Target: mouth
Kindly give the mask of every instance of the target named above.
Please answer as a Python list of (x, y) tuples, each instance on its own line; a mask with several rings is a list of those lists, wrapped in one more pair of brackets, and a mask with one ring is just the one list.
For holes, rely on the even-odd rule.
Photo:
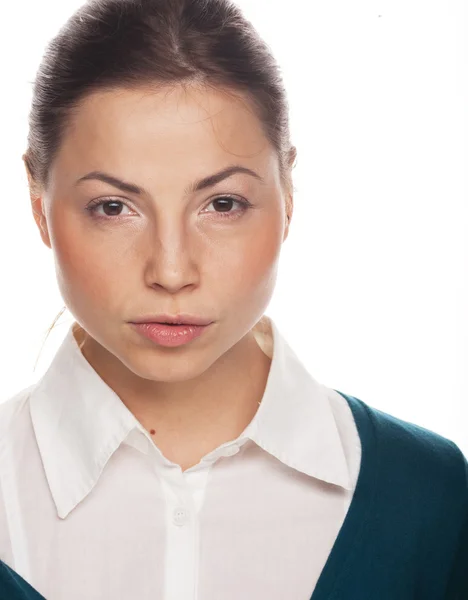
[(210, 323), (206, 325), (198, 325), (185, 323), (181, 324), (161, 321), (157, 322), (154, 321), (150, 322), (145, 322), (131, 323), (137, 332), (161, 346), (166, 346), (171, 347), (180, 346), (192, 341), (201, 336), (203, 332), (209, 328)]

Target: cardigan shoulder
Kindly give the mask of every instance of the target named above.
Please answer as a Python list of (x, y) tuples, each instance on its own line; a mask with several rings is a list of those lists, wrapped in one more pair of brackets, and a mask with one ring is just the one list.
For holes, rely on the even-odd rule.
[(421, 555), (420, 572), (426, 573), (420, 578), (419, 585), (423, 599), (427, 597), (436, 584), (431, 573), (437, 573), (442, 560), (441, 549), (445, 554), (445, 558), (450, 558), (447, 563), (447, 579), (444, 600), (468, 600), (468, 462), (458, 446), (452, 441), (434, 432), (412, 423), (404, 421), (371, 407), (367, 407), (388, 458), (395, 461), (408, 477), (408, 483), (417, 481), (418, 491), (418, 504), (424, 517), (421, 527), (422, 548), (426, 551)]
[(417, 483), (424, 496), (430, 496), (434, 502), (459, 504), (467, 510), (468, 505), (468, 463), (466, 458), (455, 442), (435, 432), (413, 423), (401, 419), (372, 407), (360, 401), (367, 412), (374, 428), (378, 445), (386, 460), (391, 461), (413, 481)]
[[(414, 575), (412, 586), (417, 599), (468, 600), (468, 461), (458, 446), (452, 441), (419, 425), (405, 421), (368, 405), (359, 399), (339, 392), (349, 401), (363, 444), (363, 456), (357, 490), (370, 508), (367, 511), (367, 529), (373, 531), (382, 547), (378, 550), (385, 554), (389, 563), (393, 562), (393, 573), (401, 568), (401, 577), (409, 567)], [(368, 546), (375, 552), (375, 541)]]
[(369, 442), (372, 437), (373, 445), (374, 459), (380, 463), (379, 467), (385, 467), (387, 474), (399, 474), (399, 480), (406, 479), (407, 484), (412, 482), (411, 488), (422, 497), (429, 497), (438, 502), (449, 502), (454, 499), (465, 507), (468, 500), (468, 461), (455, 442), (435, 432), (382, 411), (367, 404), (358, 398), (338, 392), (347, 399), (364, 442)]

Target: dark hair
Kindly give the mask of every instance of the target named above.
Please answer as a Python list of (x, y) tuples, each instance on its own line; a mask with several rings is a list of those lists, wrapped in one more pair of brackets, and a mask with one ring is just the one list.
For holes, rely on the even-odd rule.
[[(264, 133), (278, 154), (282, 182), (287, 192), (287, 215), (292, 207), (292, 189), (291, 169), (297, 152), (290, 139), (289, 108), (280, 70), (268, 46), (236, 5), (229, 0), (90, 0), (74, 13), (47, 46), (34, 83), (32, 104), (29, 119), (28, 147), (23, 157), (33, 184), (47, 188), (51, 165), (58, 151), (71, 117), (84, 97), (94, 92), (120, 88), (137, 88), (145, 86), (200, 84), (244, 93), (261, 122)], [(65, 308), (64, 306), (48, 331), (46, 338)]]
[(277, 151), (283, 183), (291, 190), (290, 169), (297, 152), (290, 140), (288, 104), (279, 68), (268, 46), (238, 8), (229, 0), (90, 0), (73, 14), (47, 46), (34, 83), (32, 105), (29, 117), (28, 147), (23, 157), (32, 179), (42, 187), (47, 187), (49, 172), (71, 116), (81, 100), (92, 92), (116, 88), (198, 83), (243, 92), (250, 101), (270, 142)]

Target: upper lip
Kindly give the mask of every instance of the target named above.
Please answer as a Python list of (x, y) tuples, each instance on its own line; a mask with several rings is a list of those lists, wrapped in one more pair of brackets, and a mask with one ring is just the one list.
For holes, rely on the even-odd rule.
[(145, 315), (130, 322), (134, 323), (175, 323), (204, 326), (214, 322), (210, 319), (201, 317), (184, 313), (173, 316), (167, 314)]

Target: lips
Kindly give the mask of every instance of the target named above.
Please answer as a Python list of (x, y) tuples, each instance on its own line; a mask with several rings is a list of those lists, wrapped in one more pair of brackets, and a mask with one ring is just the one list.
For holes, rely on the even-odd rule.
[(141, 334), (161, 346), (174, 347), (183, 345), (201, 336), (203, 332), (209, 328), (209, 326), (202, 326), (186, 324), (180, 325), (171, 324), (169, 325), (157, 322), (145, 322), (143, 323), (132, 323), (132, 326)]

